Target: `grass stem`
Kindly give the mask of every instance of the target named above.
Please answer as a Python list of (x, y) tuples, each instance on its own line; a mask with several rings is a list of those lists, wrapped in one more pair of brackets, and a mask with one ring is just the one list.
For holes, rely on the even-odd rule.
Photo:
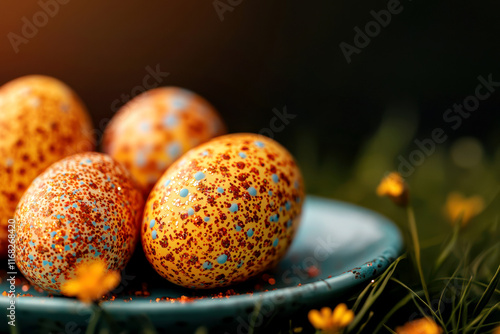
[(409, 228), (414, 250), (415, 261), (424, 293), (427, 302), (430, 306), (431, 303), (428, 291), (427, 286), (423, 272), (421, 262), (421, 256), (419, 239), (415, 216), (413, 209), (410, 204), (407, 208)]

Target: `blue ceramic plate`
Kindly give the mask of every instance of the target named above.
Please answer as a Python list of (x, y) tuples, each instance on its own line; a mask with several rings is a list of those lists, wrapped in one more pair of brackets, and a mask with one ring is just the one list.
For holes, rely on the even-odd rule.
[[(306, 310), (328, 303), (333, 304), (336, 300), (360, 288), (366, 282), (383, 272), (400, 253), (403, 247), (401, 234), (393, 223), (376, 213), (360, 207), (338, 201), (309, 196), (306, 201), (302, 223), (292, 247), (276, 269), (249, 282), (225, 289), (207, 291), (189, 290), (172, 285), (157, 275), (149, 266), (139, 252), (122, 274), (122, 284), (115, 292), (116, 300), (103, 302), (103, 307), (116, 321), (118, 325), (128, 327), (152, 325), (160, 332), (162, 327), (171, 332), (192, 332), (199, 326), (204, 325), (213, 333), (224, 332), (247, 333), (250, 322), (263, 329), (267, 324), (280, 317), (290, 317), (294, 312)], [(62, 297), (48, 297), (31, 289), (27, 292), (36, 296), (16, 298), (16, 326), (21, 333), (38, 331), (72, 333), (83, 333), (92, 313), (89, 307), (73, 299)], [(9, 305), (9, 298), (0, 296), (0, 307), (5, 310)], [(182, 296), (199, 299), (181, 301), (169, 300)], [(2, 320), (0, 330), (8, 330), (7, 320)], [(7, 282), (3, 279), (1, 290), (8, 290)], [(138, 290), (148, 291), (150, 296), (141, 296)], [(256, 305), (260, 313), (254, 312)]]

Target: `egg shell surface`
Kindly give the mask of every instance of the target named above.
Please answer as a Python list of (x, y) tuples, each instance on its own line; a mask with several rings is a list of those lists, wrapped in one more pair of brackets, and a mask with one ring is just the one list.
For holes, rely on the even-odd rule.
[(65, 282), (75, 276), (75, 270), (79, 263), (100, 260), (105, 262), (110, 270), (122, 270), (131, 256), (138, 238), (143, 205), (142, 195), (132, 184), (128, 171), (121, 165), (105, 154), (88, 152), (71, 156), (53, 164), (32, 183), (22, 198), (16, 211), (16, 235), (15, 240), (16, 264), (25, 277), (33, 284), (49, 292), (58, 293)]
[(300, 170), (290, 153), (276, 141), (260, 135), (243, 133), (218, 137), (189, 151), (169, 168), (154, 187), (146, 203), (141, 231), (143, 248), (146, 256), (157, 272), (168, 280), (180, 286), (192, 288), (208, 288), (221, 287), (246, 280), (277, 264), (289, 248), (299, 225), (304, 194), (304, 187)]
[(167, 168), (186, 151), (212, 138), (226, 133), (225, 127), (219, 115), (212, 105), (200, 96), (185, 89), (174, 87), (160, 87), (146, 92), (134, 98), (120, 109), (110, 123), (105, 132), (103, 140), (103, 150), (127, 167), (146, 198), (152, 188)]
[(7, 255), (7, 228), (8, 220), (13, 218), (16, 206), (23, 193), (34, 179), (44, 170), (53, 163), (67, 156), (77, 153), (93, 150), (95, 145), (90, 118), (85, 107), (78, 97), (68, 86), (56, 79), (49, 77), (37, 75), (32, 75), (16, 79), (0, 87), (0, 257)]

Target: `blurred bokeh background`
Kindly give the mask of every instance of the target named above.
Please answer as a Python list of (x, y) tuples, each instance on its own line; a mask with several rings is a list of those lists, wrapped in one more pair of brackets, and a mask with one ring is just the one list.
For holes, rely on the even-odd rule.
[[(185, 87), (202, 95), (216, 107), (227, 123), (230, 132), (258, 132), (272, 136), (292, 151), (302, 168), (308, 192), (356, 203), (383, 213), (405, 229), (405, 212), (386, 199), (377, 197), (374, 190), (382, 176), (390, 170), (400, 170), (408, 180), (424, 249), (439, 249), (452, 227), (446, 221), (443, 207), (450, 192), (459, 191), (467, 196), (478, 195), (484, 199), (486, 209), (468, 228), (479, 248), (498, 239), (498, 220), (500, 173), (500, 3), (494, 0), (472, 1), (400, 0), (373, 0), (296, 1), (274, 0), (170, 0), (130, 1), (24, 0), (2, 2), (0, 26), (0, 84), (26, 74), (44, 74), (58, 78), (73, 88), (89, 108), (97, 134), (102, 134), (108, 121), (119, 107), (143, 90), (145, 77), (156, 70), (158, 85)], [(358, 28), (362, 31), (377, 15), (387, 21), (388, 6), (394, 11), (385, 27), (371, 24), (370, 36), (359, 36)], [(481, 275), (487, 283), (497, 265), (493, 258)], [(473, 111), (453, 112), (454, 104), (473, 103)], [(425, 267), (434, 260), (434, 253), (428, 251), (423, 258)], [(348, 62), (341, 48), (349, 44), (353, 51)], [(478, 84), (484, 85), (478, 92), (490, 95), (482, 101), (476, 98)], [(491, 81), (488, 91), (482, 80)], [(393, 299), (398, 302), (401, 294), (397, 293)]]
[[(27, 0), (20, 2), (3, 2), (0, 24), (0, 82), (4, 83), (19, 76), (36, 73), (54, 76), (69, 84), (81, 97), (91, 113), (97, 132), (101, 132), (118, 107), (140, 91), (149, 69), (161, 71), (159, 84), (181, 86), (197, 92), (213, 103), (226, 121), (231, 132), (261, 132), (267, 135), (276, 113), (289, 114), (286, 125), (281, 127), (279, 122), (271, 135), (291, 150), (303, 168), (309, 192), (359, 203), (389, 214), (398, 214), (389, 202), (375, 197), (374, 188), (384, 172), (400, 168), (401, 160), (425, 156), (408, 176), (417, 206), (432, 194), (432, 200), (425, 202), (431, 212), (439, 212), (449, 190), (481, 195), (490, 203), (498, 192), (500, 161), (500, 87), (479, 103), (478, 109), (454, 122), (444, 120), (446, 110), (476, 94), (480, 76), (500, 83), (500, 69), (498, 65), (500, 5), (497, 1), (420, 1), (402, 0), (386, 26), (371, 34), (369, 43), (352, 54), (349, 64), (339, 46), (343, 41), (355, 47), (356, 26), (365, 32), (365, 25), (374, 19), (373, 12), (387, 10), (390, 1), (253, 1), (246, 0), (186, 1), (125, 1)], [(414, 140), (428, 142), (435, 128), (441, 128), (447, 139), (436, 144), (433, 154), (423, 153)]]

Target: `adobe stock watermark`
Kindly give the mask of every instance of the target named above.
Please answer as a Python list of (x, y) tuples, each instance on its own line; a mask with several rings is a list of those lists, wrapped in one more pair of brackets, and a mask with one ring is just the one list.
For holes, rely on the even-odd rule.
[(12, 32), (7, 33), (7, 37), (13, 49), (16, 54), (20, 51), (19, 47), (23, 44), (28, 44), (30, 40), (36, 37), (40, 29), (46, 26), (51, 18), (55, 17), (59, 12), (60, 6), (68, 4), (71, 0), (38, 0), (38, 5), (41, 9), (32, 15), (31, 19), (25, 16), (22, 17), (22, 26), (19, 34)]
[(293, 114), (287, 112), (287, 108), (286, 104), (281, 111), (276, 108), (273, 108), (272, 111), (275, 116), (270, 119), (269, 127), (263, 128), (257, 133), (267, 136), (271, 138), (274, 138), (275, 133), (282, 132), (285, 128), (290, 122), (290, 120), (294, 119), (297, 115)]
[(158, 87), (170, 73), (161, 71), (160, 64), (156, 64), (154, 69), (149, 65), (145, 67), (147, 74), (143, 77), (141, 85), (137, 85), (132, 88), (129, 94), (123, 93), (119, 96), (121, 97), (112, 101), (110, 108), (115, 113), (119, 108), (120, 103), (124, 104), (126, 103), (136, 96), (147, 91)]
[(8, 232), (8, 262), (7, 267), (8, 271), (7, 274), (8, 278), (6, 279), (9, 284), (9, 290), (7, 291), (7, 295), (10, 300), (9, 305), (7, 308), (7, 318), (9, 319), (8, 324), (13, 327), (15, 327), (16, 317), (16, 288), (15, 283), (17, 272), (15, 261), (15, 219), (9, 219), (7, 228)]
[[(157, 87), (171, 74), (168, 72), (163, 72), (160, 67), (160, 64), (156, 64), (154, 68), (149, 65), (145, 67), (146, 74), (143, 78), (140, 84), (137, 85), (132, 88), (129, 93), (122, 93), (119, 98), (117, 98), (110, 103), (110, 108), (114, 115), (120, 108), (120, 106), (128, 102), (136, 96), (149, 90)], [(99, 121), (98, 127), (93, 129), (91, 132), (86, 134), (89, 140), (95, 138), (97, 147), (101, 144), (104, 132), (111, 119), (109, 118), (104, 118)]]
[(353, 40), (353, 45), (343, 41), (339, 45), (340, 48), (348, 64), (350, 64), (352, 60), (351, 58), (353, 54), (360, 54), (362, 50), (370, 44), (372, 38), (376, 38), (381, 33), (382, 29), (387, 27), (391, 22), (393, 14), (394, 15), (400, 14), (404, 9), (399, 0), (389, 0), (387, 4), (387, 9), (383, 9), (377, 12), (371, 9), (370, 14), (374, 20), (371, 20), (364, 25), (364, 31), (356, 25), (354, 29), (355, 34)]
[(116, 287), (113, 291), (112, 289), (112, 293), (117, 294), (123, 292), (130, 282), (132, 282), (137, 277), (134, 275), (128, 275), (126, 272), (126, 268), (121, 271), (121, 281), (118, 287)]
[[(339, 244), (330, 236), (326, 238), (317, 237), (316, 241), (316, 246), (311, 256), (304, 258), (300, 264), (292, 265), (291, 268), (282, 273), (281, 277), (281, 281), (291, 286), (296, 286), (304, 280), (310, 277), (305, 269), (312, 267), (319, 268), (320, 264), (332, 256), (339, 247)], [(239, 315), (237, 318), (238, 325), (235, 334), (247, 334), (259, 327), (266, 325), (266, 319), (270, 321), (278, 308), (286, 302), (288, 293), (282, 289), (273, 290), (270, 298), (263, 299), (256, 305), (256, 309), (245, 319)], [(311, 290), (316, 288), (310, 284)], [(225, 334), (229, 334), (227, 331)], [(306, 284), (303, 288), (307, 286)]]
[(226, 12), (233, 12), (235, 7), (239, 6), (243, 1), (244, 0), (214, 0), (212, 3), (215, 10), (218, 16), (220, 21), (223, 22), (224, 20), (224, 16)]
[[(453, 104), (452, 108), (446, 109), (443, 115), (443, 121), (450, 126), (453, 131), (459, 129), (462, 124), (464, 119), (468, 119), (472, 113), (479, 109), (480, 102), (487, 99), (495, 92), (496, 87), (500, 87), (500, 82), (493, 81), (491, 72), (487, 77), (487, 79), (480, 75), (477, 78), (479, 82), (475, 89), (474, 94), (465, 97), (462, 103), (458, 103)], [(399, 165), (398, 166), (398, 172), (404, 177), (410, 176), (415, 170), (415, 168), (423, 164), (427, 158), (435, 152), (436, 146), (445, 142), (448, 137), (445, 130), (441, 127), (436, 127), (431, 132), (430, 136), (421, 140), (415, 138), (414, 143), (417, 147), (406, 158), (401, 155), (398, 156)]]

